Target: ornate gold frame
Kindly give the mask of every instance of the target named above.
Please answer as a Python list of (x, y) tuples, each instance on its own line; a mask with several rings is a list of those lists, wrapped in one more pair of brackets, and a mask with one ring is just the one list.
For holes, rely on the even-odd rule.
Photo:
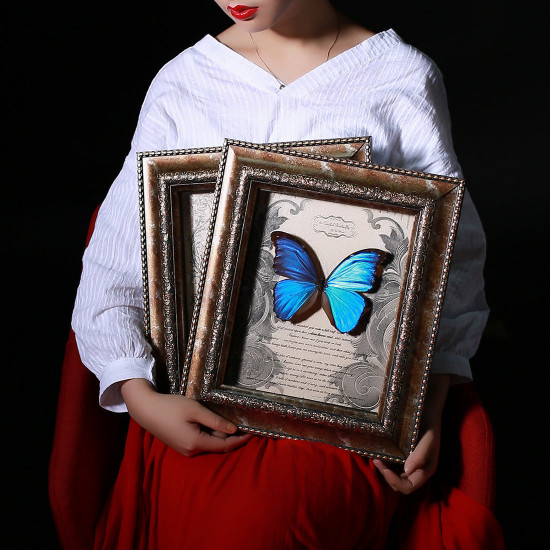
[[(140, 201), (140, 216), (146, 336), (150, 340), (157, 363), (157, 383), (162, 390), (177, 394), (180, 390), (180, 375), (185, 354), (187, 334), (194, 304), (194, 286), (189, 279), (189, 228), (185, 225), (193, 213), (190, 204), (193, 197), (203, 196), (207, 202), (213, 200), (214, 192), (223, 147), (212, 148), (169, 150), (139, 152), (137, 160)], [(272, 143), (263, 145), (267, 148), (296, 149), (303, 153), (335, 157), (351, 158), (357, 161), (367, 163), (371, 161), (371, 139), (367, 136), (349, 138)], [(199, 236), (193, 236), (193, 246), (202, 245), (204, 240)]]
[[(355, 452), (402, 463), (416, 445), (424, 400), (464, 189), (464, 180), (363, 163), (352, 159), (327, 157), (288, 150), (276, 150), (260, 145), (227, 140), (222, 152), (200, 282), (188, 336), (187, 349), (181, 376), (181, 392), (201, 402), (239, 425), (241, 429), (270, 436), (321, 441), (349, 449)], [(248, 300), (248, 294), (239, 291), (248, 284), (247, 262), (257, 254), (253, 224), (264, 219), (263, 196), (278, 196), (315, 201), (342, 212), (358, 213), (364, 209), (383, 213), (373, 222), (401, 217), (410, 225), (409, 233), (391, 251), (399, 260), (399, 287), (390, 289), (382, 275), (381, 292), (392, 292), (394, 297), (393, 324), (388, 353), (381, 354), (386, 360), (378, 405), (369, 409), (281, 394), (241, 383), (240, 363), (245, 364), (239, 350), (247, 349), (248, 327), (243, 333), (244, 315), (241, 300)], [(285, 377), (286, 363), (277, 358), (278, 376)], [(397, 237), (390, 230), (384, 237), (386, 243)], [(168, 295), (167, 300), (174, 310), (174, 299)]]

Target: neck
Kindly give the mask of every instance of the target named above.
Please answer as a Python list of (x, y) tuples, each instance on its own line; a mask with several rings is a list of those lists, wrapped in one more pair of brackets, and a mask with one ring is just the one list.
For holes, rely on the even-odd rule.
[(252, 62), (273, 75), (280, 84), (287, 84), (374, 34), (337, 12), (328, 0), (294, 0), (282, 16), (267, 29), (259, 26), (235, 24), (217, 36), (218, 40)]
[[(273, 76), (278, 83), (281, 90), (287, 85), (284, 81), (276, 75), (266, 61), (261, 55), (257, 44), (252, 33), (249, 33), (250, 37), (253, 47), (258, 59), (266, 70)], [(340, 17), (338, 13), (335, 13), (336, 26), (333, 39), (326, 53), (326, 58), (321, 62), (325, 62), (330, 59), (331, 53), (338, 40), (340, 33)]]
[(279, 20), (270, 28), (253, 33), (257, 42), (261, 42), (266, 48), (295, 47), (301, 47), (333, 40), (336, 29), (338, 13), (328, 0), (302, 0), (293, 2), (291, 6)]

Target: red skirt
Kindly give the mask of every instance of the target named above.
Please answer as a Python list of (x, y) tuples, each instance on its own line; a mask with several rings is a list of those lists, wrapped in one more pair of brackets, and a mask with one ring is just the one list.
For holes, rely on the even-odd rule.
[(385, 484), (370, 461), (358, 455), (326, 444), (286, 440), (255, 436), (238, 449), (224, 454), (204, 454), (190, 458), (177, 453), (131, 421), (123, 461), (115, 485), (96, 529), (95, 550), (211, 550), (215, 548), (249, 550), (316, 549), (382, 549), (399, 496)]

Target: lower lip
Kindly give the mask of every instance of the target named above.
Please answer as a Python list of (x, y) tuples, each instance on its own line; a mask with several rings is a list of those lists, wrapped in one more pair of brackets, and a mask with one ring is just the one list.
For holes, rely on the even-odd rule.
[(259, 8), (255, 7), (236, 6), (234, 7), (229, 7), (227, 8), (230, 13), (235, 19), (242, 20), (246, 20), (251, 18), (255, 15)]

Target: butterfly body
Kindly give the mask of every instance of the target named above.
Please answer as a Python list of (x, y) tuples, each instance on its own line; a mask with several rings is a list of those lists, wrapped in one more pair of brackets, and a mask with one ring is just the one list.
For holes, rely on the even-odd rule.
[(271, 239), (275, 245), (274, 272), (288, 278), (278, 282), (274, 289), (274, 311), (281, 320), (293, 320), (297, 315), (305, 310), (321, 296), (328, 305), (329, 318), (340, 332), (350, 332), (355, 328), (366, 309), (367, 303), (361, 293), (371, 290), (377, 281), (378, 272), (386, 257), (386, 252), (374, 249), (366, 249), (355, 252), (341, 261), (326, 279), (322, 275), (319, 267), (314, 261), (313, 256), (297, 238), (284, 232), (277, 231), (272, 233)]

